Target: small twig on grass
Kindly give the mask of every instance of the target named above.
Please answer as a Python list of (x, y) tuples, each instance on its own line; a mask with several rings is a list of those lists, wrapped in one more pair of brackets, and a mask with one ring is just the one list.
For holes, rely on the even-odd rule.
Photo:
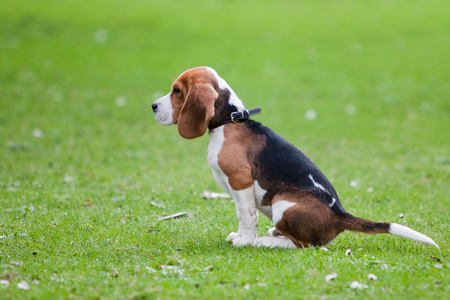
[(187, 215), (187, 212), (178, 212), (180, 213), (173, 214), (168, 216), (162, 217), (159, 218), (158, 221), (172, 219), (181, 217)]

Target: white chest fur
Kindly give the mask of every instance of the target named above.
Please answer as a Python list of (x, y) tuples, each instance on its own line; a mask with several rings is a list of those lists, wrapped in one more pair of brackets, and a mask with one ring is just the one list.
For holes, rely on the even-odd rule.
[(224, 128), (225, 127), (221, 126), (217, 128), (216, 128), (209, 133), (209, 137), (208, 154), (207, 158), (208, 162), (213, 170), (214, 171), (221, 171), (221, 170), (218, 164), (218, 156), (220, 151), (221, 151), (223, 144), (225, 140), (224, 133)]
[(221, 126), (209, 132), (209, 140), (207, 160), (211, 167), (213, 172), (214, 177), (219, 186), (227, 193), (231, 195), (230, 188), (228, 184), (228, 179), (221, 169), (218, 163), (218, 156), (222, 148), (223, 144), (225, 140), (224, 135), (224, 131), (223, 126)]

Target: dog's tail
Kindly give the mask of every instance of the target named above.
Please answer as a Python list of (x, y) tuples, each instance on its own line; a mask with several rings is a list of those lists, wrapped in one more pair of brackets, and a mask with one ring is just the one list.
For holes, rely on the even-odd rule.
[(377, 234), (382, 233), (391, 234), (403, 237), (417, 241), (433, 245), (439, 249), (439, 246), (430, 238), (421, 233), (415, 231), (405, 226), (399, 224), (393, 223), (388, 223), (376, 222), (360, 218), (355, 217), (349, 214), (341, 220), (343, 229), (353, 231), (371, 234)]

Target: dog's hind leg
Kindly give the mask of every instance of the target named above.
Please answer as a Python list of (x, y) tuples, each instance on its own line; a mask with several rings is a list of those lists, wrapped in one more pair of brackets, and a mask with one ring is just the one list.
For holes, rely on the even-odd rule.
[(273, 216), (272, 220), (275, 227), (283, 236), (289, 238), (297, 247), (306, 247), (324, 245), (336, 237), (343, 230), (328, 206), (319, 199), (307, 192), (301, 191), (291, 191), (274, 196), (272, 203), (272, 210)]

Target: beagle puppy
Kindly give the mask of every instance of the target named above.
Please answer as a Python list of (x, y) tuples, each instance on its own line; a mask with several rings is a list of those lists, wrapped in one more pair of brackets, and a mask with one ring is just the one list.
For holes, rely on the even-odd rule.
[[(239, 222), (238, 230), (229, 234), (227, 238), (234, 246), (252, 245), (257, 246), (290, 248), (318, 246), (327, 244), (343, 231), (348, 230), (372, 234), (387, 233), (438, 246), (432, 239), (407, 227), (398, 224), (375, 222), (356, 217), (346, 212), (341, 204), (334, 188), (317, 166), (303, 153), (270, 129), (249, 118), (260, 109), (246, 110), (244, 104), (226, 82), (210, 67), (197, 67), (184, 72), (175, 80), (170, 93), (154, 102), (152, 108), (156, 119), (160, 124), (167, 125), (177, 124), (179, 133), (183, 138), (192, 139), (202, 136), (209, 130), (208, 161), (219, 186), (233, 197)], [(273, 221), (274, 228), (270, 229), (267, 236), (257, 237), (258, 218), (257, 209)]]

